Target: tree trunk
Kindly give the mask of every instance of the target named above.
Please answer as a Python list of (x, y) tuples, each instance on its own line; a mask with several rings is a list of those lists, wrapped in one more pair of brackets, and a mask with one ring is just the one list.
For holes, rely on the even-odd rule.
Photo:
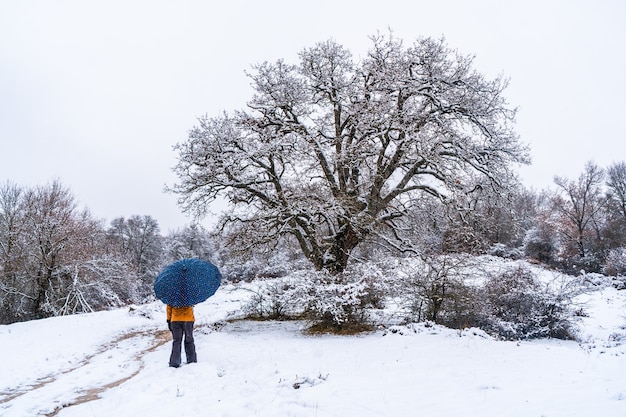
[(45, 312), (43, 308), (46, 301), (46, 297), (52, 281), (53, 267), (48, 266), (44, 264), (42, 268), (37, 277), (36, 299), (34, 309), (34, 314), (38, 319), (48, 317), (51, 315)]
[(356, 246), (362, 241), (352, 227), (348, 226), (343, 232), (337, 234), (334, 239), (323, 260), (322, 264), (324, 269), (335, 275), (343, 272), (347, 266), (351, 253)]

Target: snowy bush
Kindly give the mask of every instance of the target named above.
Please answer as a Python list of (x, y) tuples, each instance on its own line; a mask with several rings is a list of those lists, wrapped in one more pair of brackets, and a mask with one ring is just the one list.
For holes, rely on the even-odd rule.
[(316, 273), (315, 280), (310, 282), (307, 292), (308, 298), (307, 309), (307, 316), (314, 324), (314, 329), (321, 331), (343, 332), (358, 331), (368, 328), (369, 322), (368, 308), (381, 307), (383, 295), (382, 284), (383, 278), (382, 271), (373, 265), (369, 264), (354, 264), (340, 274), (334, 275), (324, 272)]
[(477, 327), (496, 337), (512, 340), (548, 337), (571, 339), (575, 338), (574, 322), (580, 309), (575, 309), (574, 298), (592, 286), (585, 276), (578, 277), (560, 276), (547, 283), (542, 282), (525, 266), (507, 267), (496, 272), (488, 272), (474, 262), (477, 258), (447, 255), (430, 258), (423, 257), (419, 262), (413, 262), (401, 272), (405, 275), (395, 292), (408, 321), (419, 322), (429, 321), (457, 329)]
[(395, 290), (408, 314), (407, 319), (420, 322), (426, 320), (454, 327), (470, 324), (471, 318), (475, 313), (475, 309), (472, 304), (474, 288), (465, 283), (467, 269), (470, 265), (471, 257), (463, 255), (441, 255), (443, 256), (422, 257), (419, 263), (412, 264), (406, 272), (406, 277)]
[(442, 247), (443, 251), (449, 253), (458, 253), (479, 254), (486, 253), (487, 245), (483, 237), (470, 227), (458, 225), (451, 225), (444, 233)]
[(267, 280), (260, 283), (247, 304), (244, 305), (243, 312), (247, 317), (259, 319), (271, 319), (276, 320), (283, 319), (292, 319), (300, 317), (305, 311), (305, 306), (308, 301), (306, 279), (301, 272), (287, 277)]
[(41, 307), (43, 312), (51, 316), (57, 316), (98, 311), (130, 304), (140, 303), (144, 301), (141, 289), (142, 282), (131, 271), (126, 263), (118, 261), (112, 258), (103, 258), (65, 267), (54, 274)]
[(556, 250), (553, 235), (544, 227), (536, 227), (529, 230), (526, 234), (523, 243), (524, 251), (525, 255), (529, 257), (545, 263), (549, 263), (553, 261), (554, 255)]
[(591, 272), (599, 272), (602, 268), (602, 262), (596, 254), (591, 253), (586, 255), (582, 257), (577, 254), (573, 256), (564, 256), (562, 263), (562, 270), (567, 273), (575, 275), (588, 273)]
[(512, 248), (504, 244), (500, 243), (495, 243), (489, 248), (488, 253), (490, 255), (499, 257), (507, 259), (514, 259), (514, 260), (523, 258), (523, 252), (516, 248)]
[(308, 309), (309, 317), (325, 328), (331, 328), (335, 327), (340, 328), (346, 325), (365, 322), (366, 316), (363, 299), (368, 296), (368, 285), (364, 279), (354, 282), (346, 282), (342, 277), (327, 275), (322, 280), (318, 281), (311, 288), (313, 294), (309, 300)]
[(611, 276), (626, 275), (626, 248), (622, 247), (610, 250), (606, 258), (603, 270), (603, 274)]
[(621, 290), (622, 290), (626, 289), (626, 276), (616, 276), (613, 281), (613, 285), (616, 289)]
[(262, 281), (243, 310), (247, 317), (269, 319), (294, 319), (305, 318), (311, 321), (317, 331), (349, 331), (366, 326), (368, 319), (368, 308), (380, 306), (382, 302), (381, 271), (371, 264), (352, 265), (343, 274), (333, 275), (325, 271), (304, 270), (293, 273), (286, 277)]
[(540, 282), (530, 270), (524, 267), (519, 267), (488, 278), (485, 285), (486, 307), (487, 316), (483, 325), (486, 331), (495, 335), (511, 340), (551, 337), (562, 339), (575, 339), (573, 299), (584, 290), (579, 280), (556, 280), (548, 285)]

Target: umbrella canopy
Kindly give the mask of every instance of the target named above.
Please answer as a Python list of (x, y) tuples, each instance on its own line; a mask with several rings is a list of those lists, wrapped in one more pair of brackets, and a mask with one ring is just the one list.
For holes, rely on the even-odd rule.
[(221, 274), (216, 266), (209, 262), (194, 258), (190, 259), (182, 259), (169, 265), (162, 270), (155, 280), (154, 289), (156, 297), (165, 303), (174, 307), (192, 306), (204, 301), (214, 294), (220, 285), (221, 281)]

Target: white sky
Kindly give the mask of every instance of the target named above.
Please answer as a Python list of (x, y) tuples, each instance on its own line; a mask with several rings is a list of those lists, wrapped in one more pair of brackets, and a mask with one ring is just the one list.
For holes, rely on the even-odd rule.
[(148, 214), (158, 220), (163, 234), (189, 223), (176, 204), (174, 195), (163, 193), (163, 186), (177, 181), (171, 170), (177, 157), (171, 146), (186, 139), (198, 116), (243, 108), (250, 97), (249, 82), (244, 73), (252, 64), (282, 58), (295, 64), (299, 50), (331, 38), (351, 49), (357, 58), (370, 46), (368, 36), (390, 28), (408, 44), (420, 36), (444, 37), (451, 48), (476, 56), (475, 69), (491, 77), (502, 74), (512, 79), (507, 94), (510, 104), (519, 108), (517, 130), (523, 141), (531, 145), (533, 164), (518, 170), (526, 185), (539, 189), (552, 187), (554, 175), (576, 178), (590, 159), (603, 167), (626, 159), (622, 118), (626, 117), (626, 59), (624, 53), (626, 37), (626, 2), (619, 0), (532, 0), (528, 1), (476, 0), (411, 1), (329, 0), (302, 2), (282, 0), (232, 0), (221, 2), (193, 0), (162, 1), (0, 0), (0, 183), (9, 180), (23, 186), (44, 185), (57, 178), (74, 193), (80, 204), (108, 222), (116, 217)]

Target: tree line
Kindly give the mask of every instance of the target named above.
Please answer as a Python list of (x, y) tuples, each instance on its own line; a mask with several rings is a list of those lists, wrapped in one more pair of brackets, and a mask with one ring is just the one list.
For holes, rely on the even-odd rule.
[(71, 191), (58, 180), (45, 185), (28, 188), (9, 182), (0, 185), (0, 324), (45, 317), (92, 311), (153, 300), (152, 285), (155, 277), (163, 266), (172, 260), (187, 257), (211, 258), (212, 250), (208, 233), (200, 225), (192, 224), (165, 237), (161, 236), (157, 220), (148, 215), (134, 215), (128, 218), (116, 218), (107, 225), (92, 216), (88, 210), (79, 208)]
[[(233, 281), (285, 276), (295, 269), (306, 269), (310, 262), (293, 239), (284, 236), (273, 244), (242, 246), (237, 244), (242, 238), (240, 228), (219, 226), (210, 232), (197, 224), (191, 224), (166, 236), (161, 236), (157, 220), (148, 215), (115, 218), (107, 225), (92, 216), (88, 210), (79, 208), (71, 191), (58, 180), (46, 185), (29, 188), (6, 182), (0, 186), (0, 322), (5, 323), (59, 315), (93, 311), (153, 300), (152, 285), (157, 274), (168, 263), (184, 257), (197, 257), (218, 263), (226, 278)], [(521, 187), (508, 189), (505, 193), (484, 189), (460, 211), (452, 211), (443, 203), (424, 202), (420, 209), (407, 214), (396, 229), (423, 257), (454, 253), (492, 254), (509, 258), (526, 258), (567, 273), (597, 272), (609, 275), (626, 275), (626, 162), (617, 162), (604, 169), (589, 161), (578, 178), (554, 177), (554, 188), (537, 191)], [(393, 256), (414, 256), (413, 252), (403, 251), (378, 234), (373, 234), (351, 254), (354, 264), (361, 260), (378, 260)], [(270, 236), (258, 229), (256, 238), (246, 231), (245, 239), (272, 241)]]
[(626, 271), (626, 162), (616, 162), (604, 169), (590, 160), (578, 178), (572, 179), (557, 176), (554, 180), (555, 188), (552, 192), (545, 192), (538, 196), (534, 209), (534, 217), (530, 227), (525, 231), (524, 242), (525, 254), (546, 263), (576, 274), (582, 270), (589, 272), (600, 272), (610, 275), (623, 275)]

